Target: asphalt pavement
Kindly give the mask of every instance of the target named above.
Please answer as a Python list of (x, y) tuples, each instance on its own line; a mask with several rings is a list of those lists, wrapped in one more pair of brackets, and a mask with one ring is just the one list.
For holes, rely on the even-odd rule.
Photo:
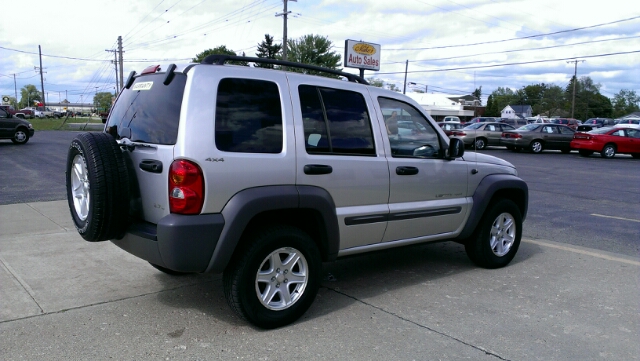
[(84, 241), (75, 231), (65, 200), (0, 205), (0, 360), (213, 360), (222, 359), (273, 360), (295, 359), (316, 360), (338, 359), (365, 360), (640, 360), (640, 258), (535, 238), (525, 238), (512, 264), (499, 270), (485, 270), (472, 265), (459, 244), (437, 243), (348, 258), (324, 265), (325, 280), (314, 304), (298, 322), (278, 330), (258, 330), (235, 316), (224, 300), (220, 275), (168, 276), (107, 242), (91, 243)]

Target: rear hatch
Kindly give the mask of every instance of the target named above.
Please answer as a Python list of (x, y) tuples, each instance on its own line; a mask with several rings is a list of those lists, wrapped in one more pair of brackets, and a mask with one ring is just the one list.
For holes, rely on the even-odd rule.
[(168, 85), (163, 84), (167, 74), (161, 73), (143, 74), (136, 77), (130, 87), (122, 90), (109, 115), (106, 129), (122, 145), (126, 145), (124, 154), (128, 164), (132, 197), (130, 207), (131, 216), (135, 219), (156, 223), (163, 217), (169, 214), (168, 184), (168, 172), (172, 162), (174, 149), (177, 139), (182, 102), (187, 76), (182, 73), (175, 73)]

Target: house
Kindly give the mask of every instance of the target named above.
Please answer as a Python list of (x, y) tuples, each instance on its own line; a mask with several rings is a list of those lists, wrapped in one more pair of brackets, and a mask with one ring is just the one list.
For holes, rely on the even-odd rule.
[(507, 105), (501, 112), (501, 118), (523, 118), (532, 117), (532, 107), (529, 105)]
[(473, 110), (466, 110), (463, 102), (453, 100), (449, 97), (443, 94), (425, 93), (410, 92), (405, 94), (420, 104), (427, 113), (436, 121), (440, 121), (447, 116), (457, 116), (462, 119), (471, 119), (474, 115)]

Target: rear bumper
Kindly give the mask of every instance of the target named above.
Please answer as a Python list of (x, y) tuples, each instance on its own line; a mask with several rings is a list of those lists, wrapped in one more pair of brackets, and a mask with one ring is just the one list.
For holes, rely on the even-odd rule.
[(117, 246), (130, 253), (151, 263), (179, 272), (205, 272), (224, 226), (224, 217), (220, 214), (210, 214), (190, 216), (171, 214), (161, 219), (157, 225), (149, 223), (135, 223), (131, 225), (122, 239), (110, 241)]

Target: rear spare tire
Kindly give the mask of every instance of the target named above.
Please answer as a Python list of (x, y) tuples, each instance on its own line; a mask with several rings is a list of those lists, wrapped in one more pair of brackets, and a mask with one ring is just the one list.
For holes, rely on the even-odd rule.
[(125, 161), (121, 149), (113, 137), (106, 133), (82, 133), (75, 137), (71, 143), (68, 153), (66, 168), (66, 177), (67, 199), (73, 221), (80, 235), (87, 241), (96, 242), (122, 237), (127, 226), (129, 210), (129, 179)]

